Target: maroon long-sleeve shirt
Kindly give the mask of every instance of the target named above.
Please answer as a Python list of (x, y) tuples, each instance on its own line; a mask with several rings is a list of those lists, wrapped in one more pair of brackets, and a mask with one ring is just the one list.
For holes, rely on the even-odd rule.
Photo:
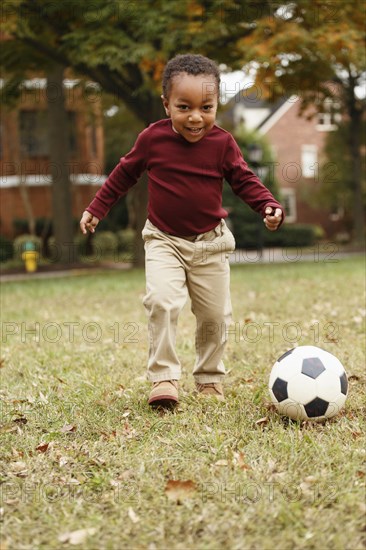
[(99, 219), (103, 218), (114, 204), (135, 184), (144, 170), (148, 170), (148, 219), (162, 231), (181, 236), (199, 234), (213, 229), (228, 213), (222, 206), (223, 177), (227, 180), (236, 194), (254, 210), (263, 216), (266, 206), (284, 209), (247, 165), (236, 142), (230, 133), (215, 125), (209, 133), (196, 143), (190, 143), (172, 129), (171, 119), (164, 119), (152, 124), (140, 133), (131, 151), (122, 158), (96, 195), (87, 210)]

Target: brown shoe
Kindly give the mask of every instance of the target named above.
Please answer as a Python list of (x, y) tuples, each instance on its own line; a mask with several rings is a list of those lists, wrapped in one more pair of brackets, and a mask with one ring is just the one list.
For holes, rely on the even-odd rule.
[(155, 382), (149, 396), (148, 404), (154, 407), (158, 407), (171, 408), (175, 406), (179, 401), (178, 392), (178, 380), (164, 380), (166, 381)]
[(215, 396), (218, 400), (223, 401), (225, 400), (224, 395), (223, 387), (221, 383), (203, 383), (205, 384), (196, 383), (196, 388), (199, 393), (206, 396)]

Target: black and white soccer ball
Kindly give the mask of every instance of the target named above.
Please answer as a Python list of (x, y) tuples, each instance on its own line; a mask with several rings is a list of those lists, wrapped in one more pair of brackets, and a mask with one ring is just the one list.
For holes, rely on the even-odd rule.
[(269, 389), (272, 401), (280, 414), (295, 420), (306, 420), (321, 421), (335, 416), (344, 406), (348, 391), (348, 381), (346, 372), (341, 362), (332, 354), (315, 346), (299, 346), (284, 353), (273, 365), (269, 380)]

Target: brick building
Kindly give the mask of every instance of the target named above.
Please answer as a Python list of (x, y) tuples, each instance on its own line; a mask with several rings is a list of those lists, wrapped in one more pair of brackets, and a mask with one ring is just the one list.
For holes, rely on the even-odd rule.
[[(328, 208), (319, 206), (317, 194), (325, 177), (335, 177), (338, 168), (327, 161), (323, 152), (328, 132), (336, 130), (340, 117), (337, 111), (338, 105), (330, 101), (325, 104), (324, 112), (307, 111), (305, 116), (300, 116), (300, 99), (295, 96), (272, 103), (263, 100), (254, 93), (242, 90), (229, 103), (222, 118), (223, 122), (238, 130), (242, 124), (248, 130), (254, 130), (265, 137), (271, 147), (275, 161), (272, 167), (279, 186), (282, 200), (285, 206), (287, 214), (286, 223), (305, 223), (316, 224), (322, 227), (327, 237), (333, 238), (346, 232), (346, 224), (343, 211), (340, 205), (334, 204)], [(325, 172), (321, 173), (319, 168), (325, 164)]]
[[(1, 126), (0, 159), (0, 234), (11, 238), (16, 235), (16, 221), (25, 222), (30, 208), (34, 218), (52, 218), (51, 187), (47, 110), (46, 80), (42, 79), (33, 79), (25, 82), (20, 100), (15, 109), (3, 108)], [(104, 173), (104, 155), (102, 114), (99, 92), (91, 87), (88, 92), (75, 81), (64, 80), (65, 104), (68, 118), (69, 160), (69, 171), (72, 187), (73, 216), (78, 219), (83, 209), (105, 178)]]

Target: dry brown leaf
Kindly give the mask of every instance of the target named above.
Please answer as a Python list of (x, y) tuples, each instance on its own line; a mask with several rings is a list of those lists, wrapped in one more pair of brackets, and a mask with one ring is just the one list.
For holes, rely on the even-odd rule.
[(76, 430), (76, 426), (71, 424), (66, 424), (61, 428), (60, 432), (63, 433), (75, 432)]
[(110, 440), (115, 438), (117, 434), (117, 433), (114, 429), (113, 431), (109, 433), (101, 431), (101, 439), (106, 440)]
[(58, 540), (63, 543), (67, 542), (72, 545), (77, 545), (83, 543), (90, 536), (94, 535), (96, 531), (96, 528), (89, 528), (85, 529), (82, 529), (64, 533), (58, 536)]
[(192, 497), (196, 489), (196, 484), (191, 480), (182, 481), (178, 480), (169, 480), (166, 485), (165, 489), (165, 493), (168, 498), (173, 501), (179, 504), (184, 499)]
[(5, 366), (5, 361), (2, 357), (2, 359), (0, 359), (0, 368), (4, 368)]
[(268, 417), (263, 417), (259, 419), (255, 422), (258, 425), (263, 425), (267, 424), (269, 420)]
[(49, 444), (50, 443), (40, 443), (36, 448), (36, 450), (40, 452), (40, 453), (44, 453), (48, 450)]
[(251, 468), (247, 463), (246, 465), (244, 458), (245, 456), (243, 452), (239, 452), (237, 459), (237, 464), (240, 469), (245, 470), (250, 470)]

